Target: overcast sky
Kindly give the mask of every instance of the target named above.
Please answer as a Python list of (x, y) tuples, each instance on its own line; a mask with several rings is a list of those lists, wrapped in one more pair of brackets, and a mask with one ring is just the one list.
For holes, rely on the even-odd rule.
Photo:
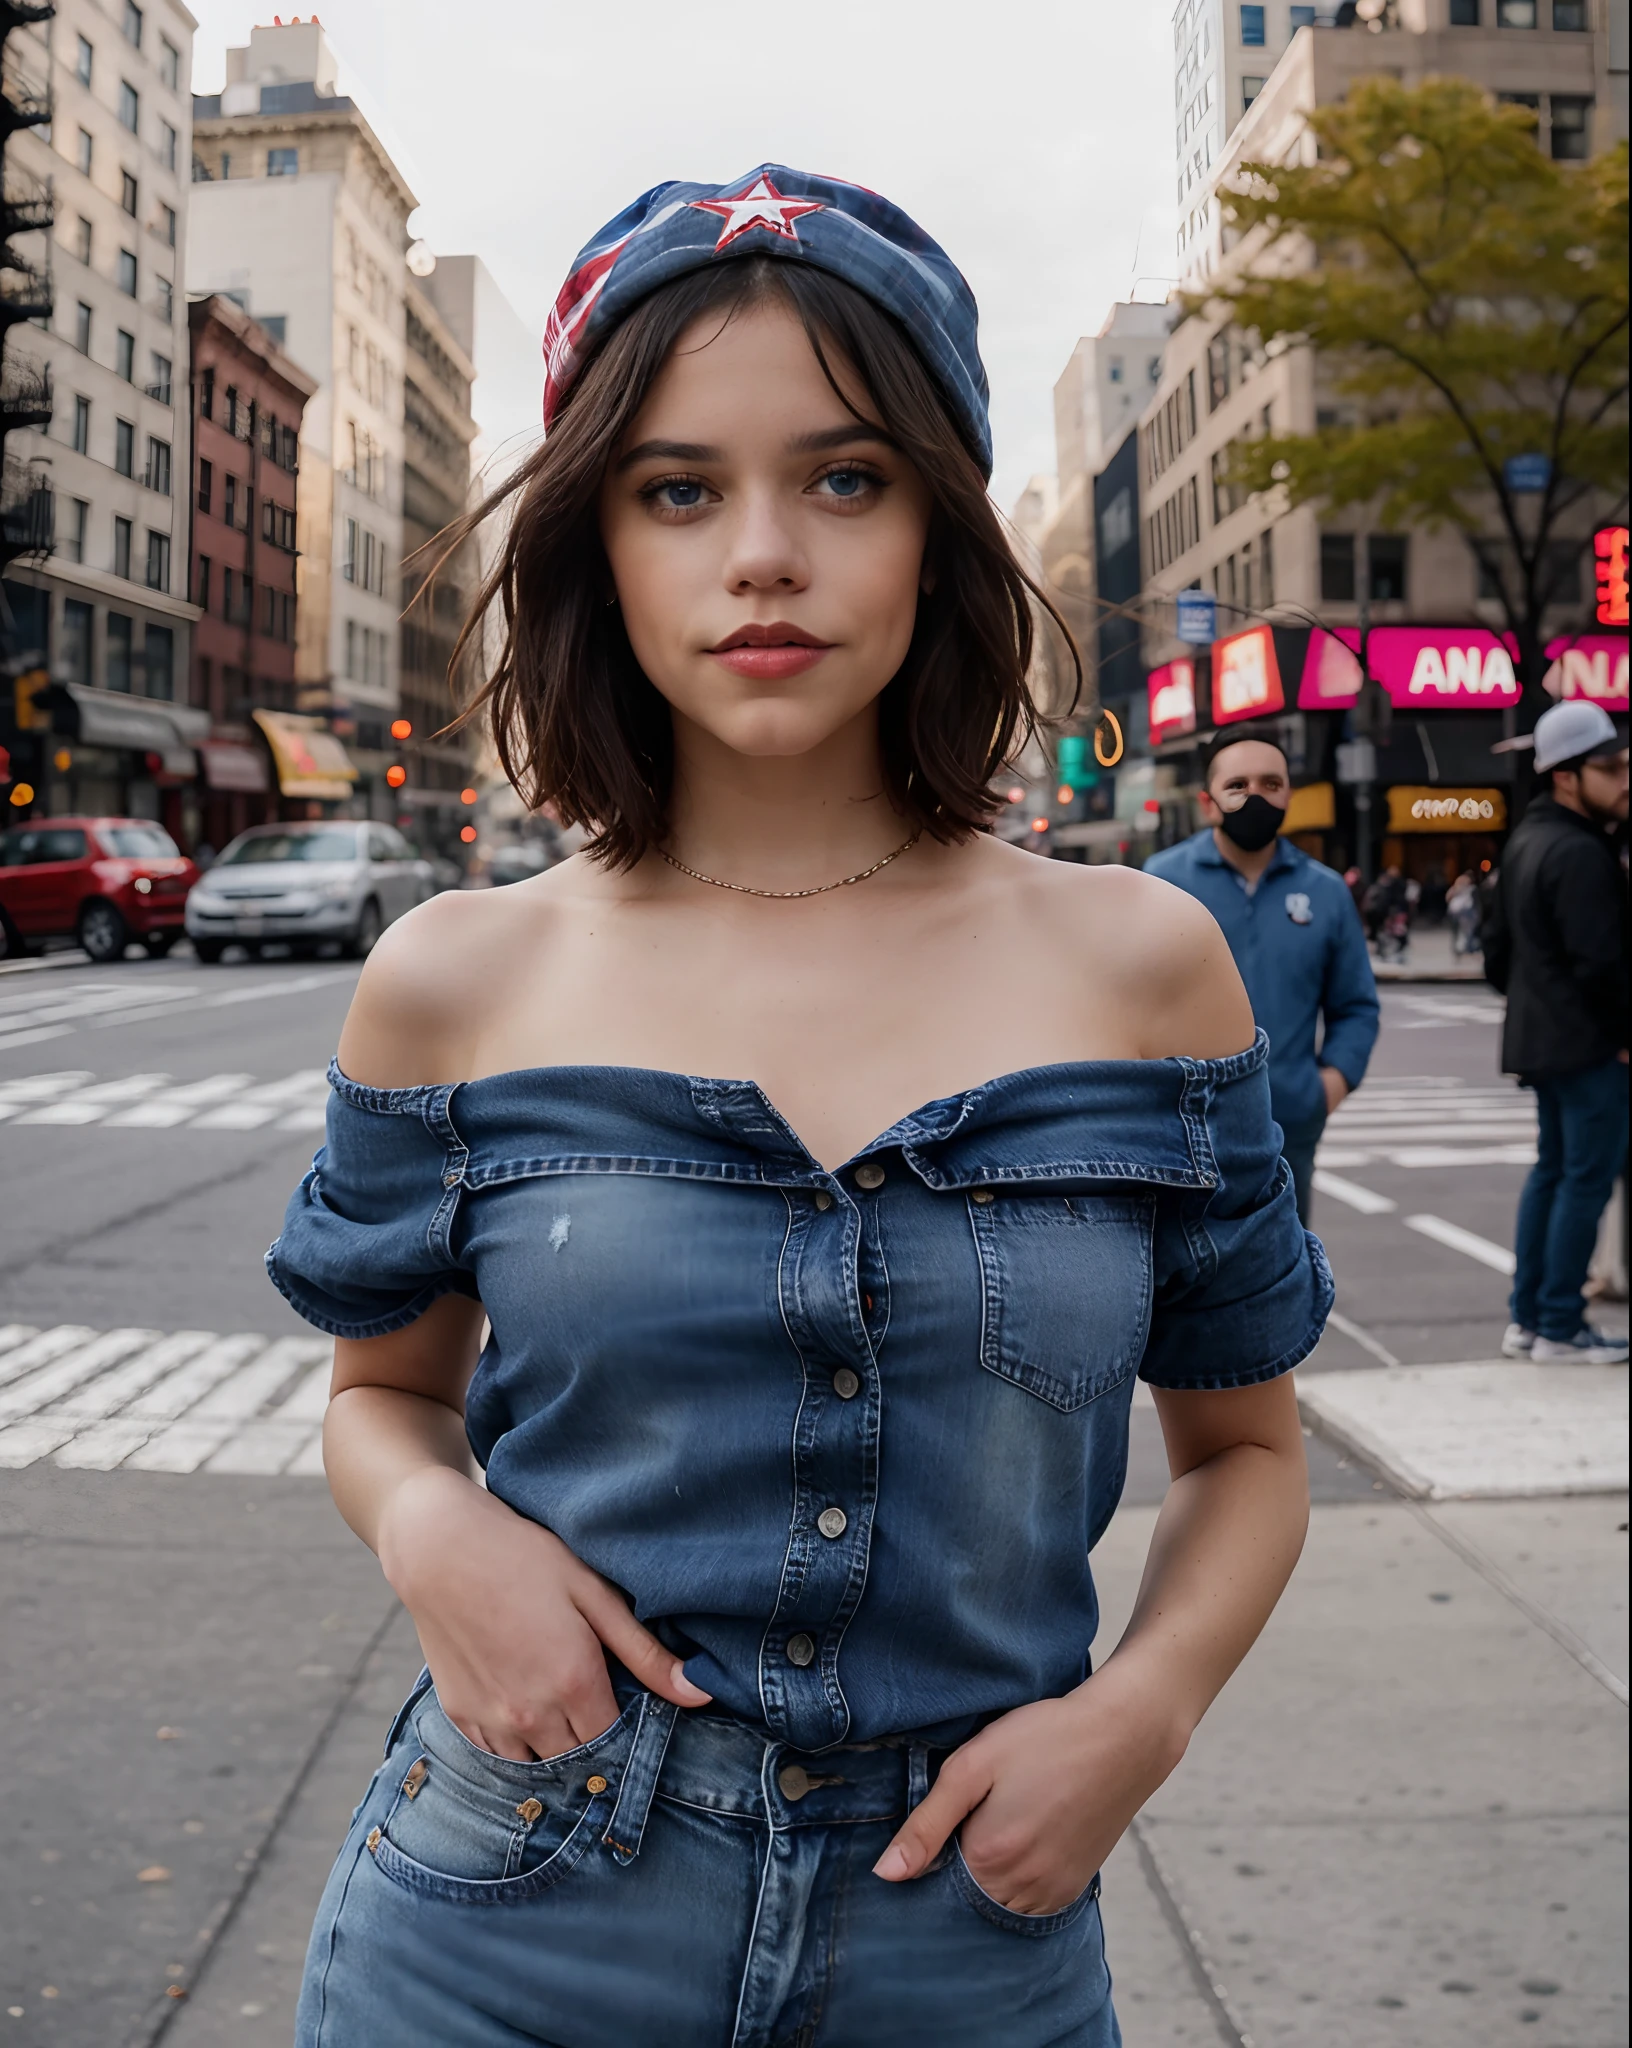
[[(1117, 298), (1163, 296), (1173, 267), (1171, 41), (1167, 7), (1114, 0), (995, 0), (983, 7), (889, 0), (684, 9), (652, 0), (566, 6), (550, 0), (327, 0), (321, 11), (341, 75), (422, 202), (411, 227), (439, 250), (481, 255), (527, 325), (538, 329), (576, 250), (638, 191), (669, 177), (723, 182), (767, 160), (834, 174), (884, 192), (914, 215), (965, 271), (981, 304), (981, 344), (992, 385), (998, 502), (1010, 506), (1033, 471), (1053, 469), (1051, 388), (1078, 336), (1096, 331)], [(189, 0), (198, 21), (194, 89), (219, 91), (227, 45), (245, 42), (254, 15), (242, 0)]]

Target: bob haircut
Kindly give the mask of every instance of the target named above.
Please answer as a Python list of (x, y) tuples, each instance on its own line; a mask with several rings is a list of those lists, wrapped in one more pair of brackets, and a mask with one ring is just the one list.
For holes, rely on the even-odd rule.
[(511, 507), (503, 549), (478, 594), (456, 647), (451, 672), (457, 675), (468, 648), (480, 649), (489, 608), (500, 606), (504, 633), (495, 667), (454, 721), (455, 728), (486, 714), (503, 769), (530, 809), (550, 804), (563, 821), (589, 830), (588, 852), (614, 868), (630, 868), (667, 837), (673, 761), (670, 707), (636, 662), (615, 601), (598, 522), (598, 497), (609, 465), (678, 339), (698, 318), (779, 301), (799, 317), (825, 375), (842, 397), (830, 357), (852, 366), (884, 426), (926, 480), (933, 506), (926, 555), (932, 589), (921, 596), (909, 652), (879, 701), (886, 792), (914, 827), (951, 842), (985, 826), (999, 806), (988, 785), (1040, 717), (1027, 685), (1035, 604), (1056, 619), (1082, 675), (1072, 638), (1049, 600), (1015, 560), (980, 470), (905, 330), (860, 292), (811, 266), (748, 256), (688, 274), (657, 289), (612, 330), (575, 380), (544, 443), (504, 486), (448, 530), (446, 560), (492, 512)]

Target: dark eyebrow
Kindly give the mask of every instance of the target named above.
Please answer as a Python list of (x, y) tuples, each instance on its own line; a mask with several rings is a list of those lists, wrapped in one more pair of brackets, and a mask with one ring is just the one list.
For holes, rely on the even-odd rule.
[(634, 447), (619, 458), (615, 469), (620, 472), (643, 461), (655, 459), (701, 463), (724, 460), (724, 450), (714, 446), (659, 440), (649, 440)]
[(869, 441), (894, 449), (900, 445), (881, 427), (860, 420), (838, 427), (798, 437), (788, 444), (789, 452), (797, 454), (818, 453), (845, 447), (860, 441)]

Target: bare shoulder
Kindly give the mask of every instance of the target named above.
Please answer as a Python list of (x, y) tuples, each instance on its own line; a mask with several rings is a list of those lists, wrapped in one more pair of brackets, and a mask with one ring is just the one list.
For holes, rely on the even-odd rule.
[(1250, 1004), (1229, 948), (1209, 910), (1186, 892), (1156, 877), (1121, 865), (1086, 866), (1003, 849), (1025, 871), (1011, 879), (1047, 922), (1052, 958), (1070, 963), (1061, 988), (1074, 984), (1098, 1008), (1108, 994), (1129, 1012), (1140, 1057), (1222, 1058), (1251, 1046), (1255, 1030)]
[(448, 1084), (471, 1078), (478, 1022), (502, 990), (507, 968), (522, 952), (535, 961), (559, 932), (584, 879), (569, 872), (580, 865), (575, 859), (530, 880), (502, 888), (442, 892), (389, 926), (366, 961), (341, 1035), (338, 1057), (344, 1074), (367, 1085), (390, 1088)]

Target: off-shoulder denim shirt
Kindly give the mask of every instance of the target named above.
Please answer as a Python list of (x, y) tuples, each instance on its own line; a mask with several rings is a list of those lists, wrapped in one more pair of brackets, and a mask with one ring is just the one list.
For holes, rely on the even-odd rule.
[(467, 1401), (467, 1433), (490, 1490), (619, 1586), (719, 1707), (806, 1751), (907, 1733), (953, 1744), (996, 1713), (1069, 1690), (1088, 1674), (1098, 1608), (1088, 1559), (1123, 1490), (1134, 1377), (1175, 1390), (1236, 1388), (1284, 1374), (1314, 1348), (1334, 1295), (1322, 1249), (1299, 1225), (1268, 1097), (1263, 1033), (1232, 1058), (1060, 1064), (1015, 1072), (914, 1111), (833, 1172), (820, 1166), (756, 1084), (623, 1067), (550, 1067), (441, 1086), (371, 1089), (331, 1068), (327, 1136), (266, 1259), (273, 1280), (304, 1318), (334, 1335), (360, 1339), (401, 1329), (450, 1289), (482, 1301), (491, 1327)]

